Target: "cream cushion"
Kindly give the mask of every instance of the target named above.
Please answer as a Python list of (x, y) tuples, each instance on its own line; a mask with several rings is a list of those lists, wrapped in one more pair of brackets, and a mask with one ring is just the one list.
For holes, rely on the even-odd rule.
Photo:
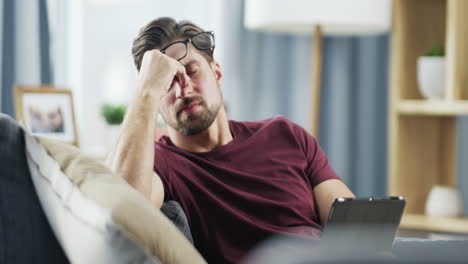
[[(25, 132), (29, 166), (38, 169), (33, 180), (36, 187), (50, 189), (60, 198), (57, 207), (48, 208), (49, 212), (45, 210), (52, 227), (64, 250), (72, 263), (158, 263), (158, 259), (163, 263), (206, 263), (202, 257), (173, 224), (141, 194), (135, 190), (123, 179), (114, 175), (102, 162), (81, 153), (78, 148), (58, 141), (44, 138), (33, 138)], [(66, 222), (60, 226), (54, 226), (54, 218), (65, 207), (69, 215), (67, 219), (73, 218), (77, 221)], [(50, 201), (41, 199), (41, 191), (37, 191), (43, 207), (50, 207)], [(86, 231), (93, 230), (93, 236), (86, 236)], [(69, 231), (76, 229), (76, 225), (81, 225), (78, 232)], [(98, 255), (102, 259), (95, 259)], [(50, 196), (50, 190), (46, 192)], [(105, 250), (105, 256), (101, 256)]]

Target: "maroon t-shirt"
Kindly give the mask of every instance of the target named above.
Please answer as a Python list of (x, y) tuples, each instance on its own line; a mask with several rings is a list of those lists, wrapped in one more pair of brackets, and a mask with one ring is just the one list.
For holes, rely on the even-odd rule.
[(327, 158), (314, 138), (301, 127), (281, 116), (270, 119), (252, 122), (229, 121), (229, 126), (233, 137), (232, 141), (209, 152), (201, 153), (192, 153), (176, 147), (166, 135), (155, 144), (155, 170), (163, 182), (165, 193), (165, 199), (175, 200), (179, 202), (187, 215), (195, 246), (209, 263), (236, 263), (259, 242), (275, 234), (297, 234), (319, 239), (320, 230), (320, 220), (314, 201), (313, 188), (321, 182), (331, 179), (340, 179), (329, 164)]

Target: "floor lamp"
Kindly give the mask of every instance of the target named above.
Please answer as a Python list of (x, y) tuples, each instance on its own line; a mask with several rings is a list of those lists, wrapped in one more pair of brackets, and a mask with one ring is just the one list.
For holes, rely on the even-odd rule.
[(311, 132), (317, 139), (319, 135), (320, 95), (322, 68), (323, 46), (323, 35), (345, 36), (381, 33), (389, 31), (391, 24), (391, 0), (246, 0), (244, 23), (247, 28), (253, 30), (299, 34), (312, 34), (312, 53), (311, 94), (312, 98), (311, 109)]

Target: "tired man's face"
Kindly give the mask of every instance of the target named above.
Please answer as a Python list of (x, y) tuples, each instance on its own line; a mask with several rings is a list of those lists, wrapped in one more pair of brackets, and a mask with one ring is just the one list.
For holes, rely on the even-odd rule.
[(222, 105), (222, 95), (220, 89), (222, 78), (222, 74), (218, 63), (212, 62), (208, 62), (190, 42), (187, 46), (188, 50), (187, 56), (179, 61), (185, 68), (190, 80), (187, 85), (181, 86), (180, 82), (176, 79), (172, 82), (171, 87), (165, 95), (161, 98), (160, 107), (160, 112), (167, 124), (180, 133), (187, 136), (195, 135), (207, 129), (217, 117), (219, 110)]

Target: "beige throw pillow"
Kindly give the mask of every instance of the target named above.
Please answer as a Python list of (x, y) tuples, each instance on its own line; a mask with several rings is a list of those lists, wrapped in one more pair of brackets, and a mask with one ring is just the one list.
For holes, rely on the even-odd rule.
[(86, 197), (94, 201), (100, 206), (110, 209), (113, 221), (124, 230), (131, 239), (137, 242), (152, 255), (157, 257), (163, 263), (206, 263), (202, 257), (171, 221), (167, 218), (141, 194), (130, 186), (123, 178), (115, 176), (102, 162), (84, 154), (76, 147), (51, 139), (37, 137), (37, 139), (46, 150), (51, 157), (57, 161), (61, 169)]

